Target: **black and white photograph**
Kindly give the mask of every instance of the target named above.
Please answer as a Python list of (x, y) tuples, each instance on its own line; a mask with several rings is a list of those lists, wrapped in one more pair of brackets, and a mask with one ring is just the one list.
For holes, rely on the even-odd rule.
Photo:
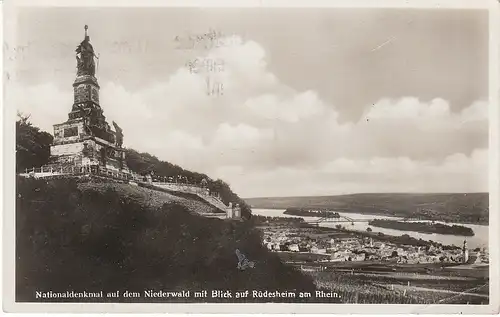
[(237, 312), (239, 304), (298, 304), (305, 310), (318, 304), (331, 304), (332, 309), (349, 304), (395, 304), (429, 308), (454, 307), (454, 312), (498, 312), (498, 240), (498, 213), (497, 162), (491, 160), (498, 152), (496, 118), (492, 118), (499, 87), (491, 88), (497, 49), (492, 42), (494, 1), (480, 1), (482, 8), (436, 7), (303, 6), (146, 6), (99, 6), (82, 4), (69, 6), (25, 5), (13, 7), (4, 47), (4, 101), (12, 116), (4, 116), (4, 134), (11, 128), (11, 142), (4, 146), (5, 171), (4, 194), (12, 203), (4, 206), (12, 236), (4, 236), (4, 247), (9, 244), (11, 268), (3, 276), (12, 280), (12, 305), (41, 304), (39, 311), (57, 304), (170, 304), (233, 304)]

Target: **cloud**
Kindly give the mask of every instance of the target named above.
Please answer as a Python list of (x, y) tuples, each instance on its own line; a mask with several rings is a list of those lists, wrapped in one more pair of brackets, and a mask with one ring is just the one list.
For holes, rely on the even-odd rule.
[(362, 160), (352, 160), (344, 158), (336, 159), (324, 165), (322, 170), (326, 173), (339, 174), (358, 174), (371, 175), (396, 173), (400, 175), (404, 173), (404, 177), (410, 176), (420, 176), (427, 173), (438, 175), (440, 173), (446, 174), (465, 173), (471, 172), (478, 173), (483, 172), (487, 170), (488, 160), (488, 151), (485, 149), (475, 149), (470, 156), (460, 153), (455, 153), (448, 156), (441, 160), (429, 160), (417, 161), (404, 156), (396, 157), (378, 157)]
[(344, 158), (336, 159), (315, 169), (282, 167), (272, 170), (260, 171), (253, 173), (244, 173), (244, 168), (237, 166), (221, 167), (216, 171), (225, 178), (232, 180), (231, 185), (237, 190), (244, 192), (247, 197), (267, 196), (270, 192), (277, 196), (346, 194), (361, 192), (371, 193), (382, 192), (465, 192), (488, 191), (488, 151), (484, 149), (477, 149), (469, 156), (459, 153), (453, 154), (442, 160), (419, 161), (404, 157), (389, 158), (384, 157), (362, 160), (356, 160)]
[(6, 99), (12, 104), (16, 106), (18, 111), (22, 113), (31, 115), (30, 120), (31, 122), (42, 129), (51, 133), (53, 132), (53, 124), (63, 122), (68, 119), (67, 115), (71, 110), (73, 99), (73, 92), (71, 88), (66, 91), (62, 91), (55, 85), (51, 83), (45, 83), (40, 85), (28, 86), (21, 86), (10, 84), (6, 85)]
[(488, 120), (488, 103), (484, 101), (476, 101), (469, 107), (468, 107), (461, 111), (460, 115), (461, 117), (461, 122), (465, 123), (466, 122), (473, 122), (475, 121), (484, 122)]
[[(125, 89), (119, 82), (112, 82), (101, 79), (101, 105), (108, 120), (115, 120), (124, 130), (126, 146), (151, 153), (163, 159), (214, 177), (221, 177), (234, 184), (243, 195), (270, 195), (291, 193), (306, 194), (337, 192), (382, 191), (463, 191), (484, 190), (484, 176), (488, 169), (484, 162), (488, 139), (488, 104), (480, 100), (459, 112), (455, 112), (449, 102), (440, 98), (425, 101), (408, 95), (398, 98), (382, 98), (366, 105), (364, 114), (357, 121), (339, 122), (344, 105), (333, 105), (324, 100), (313, 90), (297, 91), (279, 80), (269, 69), (265, 49), (255, 42), (234, 37), (232, 46), (220, 47), (194, 57), (203, 65), (203, 60), (223, 61), (223, 71), (212, 73), (191, 73), (185, 64), (158, 82), (138, 90)], [(62, 91), (53, 84), (47, 83), (39, 86), (20, 87), (12, 91), (19, 95), (16, 104), (19, 110), (32, 114), (32, 122), (51, 132), (51, 125), (66, 120), (72, 101), (72, 89)], [(207, 77), (214, 83), (223, 83), (223, 94), (219, 96), (207, 96)]]
[(273, 138), (273, 131), (270, 129), (259, 129), (246, 124), (241, 123), (235, 126), (233, 126), (227, 123), (222, 123), (217, 129), (214, 136), (213, 140), (212, 145), (217, 145), (225, 147), (249, 147), (258, 146), (260, 142)]
[(309, 90), (305, 92), (300, 93), (290, 96), (281, 96), (273, 94), (269, 94), (263, 95), (247, 100), (245, 104), (253, 113), (267, 119), (271, 119), (280, 120), (293, 123), (305, 118), (324, 113), (328, 110), (319, 98), (315, 92)]
[(371, 107), (369, 109), (366, 115), (366, 119), (380, 119), (384, 118), (391, 119), (408, 119), (431, 118), (442, 118), (448, 116), (450, 113), (450, 108), (448, 102), (439, 98), (434, 99), (427, 103), (423, 102), (416, 98), (412, 97), (406, 97), (395, 101), (388, 99), (383, 99), (379, 101)]
[(440, 98), (436, 98), (428, 102), (421, 101), (417, 98), (413, 97), (404, 97), (396, 100), (386, 99), (382, 99), (375, 103), (365, 111), (363, 118), (368, 122), (382, 122), (385, 124), (389, 124), (400, 121), (418, 125), (420, 129), (434, 131), (438, 130), (461, 129), (464, 124), (473, 123), (480, 123), (488, 120), (488, 103), (485, 101), (476, 101), (468, 107), (457, 113), (451, 111), (449, 102)]

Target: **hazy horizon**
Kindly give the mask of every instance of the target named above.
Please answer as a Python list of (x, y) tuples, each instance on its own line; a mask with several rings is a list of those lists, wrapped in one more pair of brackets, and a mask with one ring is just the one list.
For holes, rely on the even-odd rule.
[(326, 195), (309, 195), (299, 196), (272, 196), (250, 197), (242, 197), (243, 200), (250, 199), (256, 199), (277, 198), (298, 198), (321, 197), (331, 197), (338, 196), (361, 195), (456, 195), (479, 194), (489, 194), (489, 192), (431, 192), (359, 192), (355, 193), (338, 194)]

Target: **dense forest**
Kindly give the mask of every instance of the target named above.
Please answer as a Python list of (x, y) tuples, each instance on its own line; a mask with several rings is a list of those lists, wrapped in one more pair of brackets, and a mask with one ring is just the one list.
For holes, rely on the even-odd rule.
[[(177, 177), (177, 179), (194, 184), (200, 184), (202, 180), (206, 180), (210, 191), (219, 193), (222, 200), (226, 205), (231, 202), (240, 204), (242, 217), (247, 218), (251, 218), (251, 210), (248, 204), (234, 193), (227, 183), (219, 179), (213, 180), (207, 175), (186, 170), (179, 166), (168, 162), (159, 160), (158, 158), (148, 153), (141, 153), (131, 149), (126, 149), (126, 163), (131, 170), (142, 175), (147, 174), (153, 174), (154, 178)], [(50, 146), (53, 140), (52, 135), (39, 129), (29, 121), (29, 116), (18, 113), (18, 119), (16, 123), (16, 172), (22, 172), (28, 168), (39, 167), (48, 163), (50, 156)]]

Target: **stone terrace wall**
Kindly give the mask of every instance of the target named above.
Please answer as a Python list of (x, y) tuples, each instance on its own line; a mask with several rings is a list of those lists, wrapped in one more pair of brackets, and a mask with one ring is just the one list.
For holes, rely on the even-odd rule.
[(214, 196), (210, 195), (207, 188), (202, 187), (190, 184), (174, 183), (152, 182), (144, 181), (142, 176), (134, 173), (127, 173), (95, 166), (63, 166), (56, 168), (49, 166), (44, 166), (40, 168), (34, 168), (30, 170), (26, 170), (25, 173), (21, 173), (20, 176), (26, 177), (43, 178), (56, 178), (72, 176), (98, 176), (106, 179), (135, 184), (142, 184), (147, 185), (152, 189), (156, 188), (158, 190), (164, 191), (184, 193), (195, 195), (216, 208), (225, 214), (226, 214), (228, 206), (225, 205), (221, 200)]
[(220, 200), (213, 196), (211, 196), (206, 188), (190, 184), (175, 183), (155, 182), (150, 182), (146, 183), (154, 187), (169, 191), (187, 193), (196, 195), (215, 207), (224, 212), (226, 212), (227, 206)]

